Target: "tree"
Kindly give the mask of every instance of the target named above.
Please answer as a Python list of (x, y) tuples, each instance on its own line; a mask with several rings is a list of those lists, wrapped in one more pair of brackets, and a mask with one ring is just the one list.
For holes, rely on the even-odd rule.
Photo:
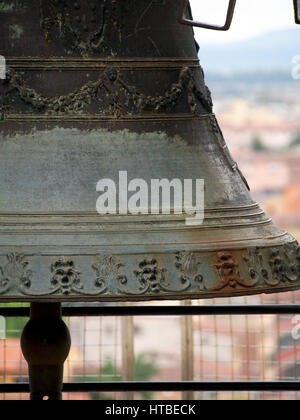
[(299, 131), (291, 141), (289, 145), (290, 150), (291, 149), (297, 147), (299, 147), (300, 145), (300, 133)]
[[(159, 370), (154, 362), (148, 358), (146, 354), (142, 353), (136, 357), (135, 362), (135, 381), (148, 381), (159, 372)], [(101, 372), (101, 376), (93, 377), (82, 377), (78, 380), (81, 382), (92, 382), (96, 381), (103, 382), (117, 382), (122, 381), (122, 376), (121, 372), (117, 369), (113, 360), (109, 356), (105, 361), (102, 367)], [(92, 400), (107, 400), (112, 399), (104, 394), (100, 393), (90, 393)], [(151, 392), (140, 392), (143, 399), (148, 400), (152, 399), (153, 393)]]
[[(24, 317), (18, 318), (11, 317), (13, 318), (8, 317), (5, 321), (5, 338), (7, 339), (20, 338), (22, 332), (29, 319)], [(29, 307), (29, 304), (15, 303), (8, 304), (10, 303), (2, 305), (2, 306), (9, 307)]]
[(267, 149), (267, 148), (263, 142), (259, 137), (254, 137), (251, 142), (251, 146), (252, 150), (257, 151), (266, 151)]
[[(137, 357), (135, 361), (135, 380), (138, 381), (148, 381), (159, 372), (159, 370), (154, 362), (148, 358), (146, 354), (142, 353), (137, 356)], [(141, 392), (142, 397), (146, 400), (150, 400), (152, 398), (153, 394), (152, 392)]]

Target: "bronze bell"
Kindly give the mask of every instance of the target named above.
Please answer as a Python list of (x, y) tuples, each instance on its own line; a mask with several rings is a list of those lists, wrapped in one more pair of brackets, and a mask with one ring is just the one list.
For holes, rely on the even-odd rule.
[[(161, 0), (150, 4), (148, 0), (104, 1), (92, 2), (38, 1), (28, 0), (14, 7), (1, 8), (1, 51), (7, 60), (7, 76), (1, 87), (1, 168), (0, 259), (1, 273), (0, 292), (2, 300), (98, 301), (203, 298), (295, 290), (300, 286), (298, 245), (292, 237), (278, 229), (251, 198), (247, 183), (229, 152), (214, 114), (210, 93), (204, 82), (203, 71), (199, 65), (192, 27), (177, 22), (194, 23), (183, 17), (187, 1)], [(190, 226), (185, 223), (186, 214), (136, 214), (98, 215), (95, 209), (97, 198), (96, 185), (99, 179), (110, 178), (118, 183), (119, 171), (126, 171), (131, 179), (144, 179), (150, 186), (153, 179), (205, 179), (205, 219), (202, 225)], [(231, 0), (225, 30), (230, 24), (235, 3)]]
[[(251, 197), (248, 185), (227, 147), (214, 113), (210, 91), (205, 85), (203, 72), (198, 59), (188, 2), (176, 0), (109, 0), (68, 2), (63, 0), (23, 0), (10, 7), (11, 1), (3, 0), (0, 15), (0, 53), (6, 58), (7, 74), (1, 84), (0, 203), (0, 301), (52, 302), (127, 301), (212, 298), (288, 291), (300, 288), (300, 248), (295, 239), (275, 226)], [(169, 214), (155, 213), (131, 214), (127, 211), (103, 215), (97, 214), (96, 203), (100, 193), (95, 190), (99, 180), (109, 179), (118, 184), (120, 172), (128, 174), (129, 179), (142, 179), (150, 186), (153, 179), (178, 180), (205, 180), (204, 222), (200, 225), (186, 224), (187, 214), (177, 212), (175, 206)], [(225, 26), (217, 29), (228, 29), (236, 1), (231, 1)]]

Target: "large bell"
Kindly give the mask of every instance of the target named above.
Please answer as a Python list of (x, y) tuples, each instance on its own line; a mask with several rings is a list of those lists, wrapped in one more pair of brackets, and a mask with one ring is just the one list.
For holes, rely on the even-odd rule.
[[(0, 12), (0, 53), (7, 58), (7, 75), (1, 84), (0, 201), (0, 300), (5, 301), (135, 301), (157, 299), (180, 299), (207, 298), (288, 291), (300, 288), (300, 248), (294, 238), (277, 228), (251, 197), (247, 183), (229, 152), (213, 111), (212, 101), (199, 63), (192, 27), (178, 22), (180, 0), (107, 0), (70, 2), (61, 0), (2, 0)], [(153, 179), (205, 180), (205, 218), (202, 224), (186, 224), (187, 214), (179, 214), (176, 207), (168, 214), (131, 214), (126, 209), (116, 214), (99, 215), (95, 208), (100, 193), (95, 190), (99, 180), (110, 179), (118, 186), (120, 172), (128, 174), (128, 181), (141, 178), (150, 186)]]

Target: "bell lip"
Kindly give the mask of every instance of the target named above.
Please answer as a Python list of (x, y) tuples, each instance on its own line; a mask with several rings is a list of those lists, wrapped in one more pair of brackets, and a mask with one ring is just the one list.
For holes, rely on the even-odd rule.
[(167, 295), (163, 296), (155, 295), (136, 298), (129, 295), (121, 297), (106, 297), (98, 298), (86, 296), (77, 297), (73, 296), (64, 297), (62, 296), (56, 296), (52, 298), (46, 297), (41, 297), (35, 298), (34, 296), (26, 298), (17, 295), (8, 297), (0, 298), (0, 303), (11, 303), (13, 302), (28, 303), (34, 302), (39, 303), (92, 303), (103, 303), (103, 307), (108, 303), (137, 303), (170, 301), (177, 302), (188, 300), (195, 301), (200, 300), (231, 298), (246, 297), (276, 294), (281, 293), (287, 293), (300, 290), (300, 279), (297, 284), (292, 286), (273, 287), (258, 288), (254, 290), (236, 290), (219, 293), (215, 292), (210, 292), (199, 294), (189, 294)]

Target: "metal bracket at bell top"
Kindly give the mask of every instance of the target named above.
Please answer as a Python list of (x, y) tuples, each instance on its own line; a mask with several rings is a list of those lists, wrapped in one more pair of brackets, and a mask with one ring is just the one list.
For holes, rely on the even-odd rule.
[[(229, 0), (227, 14), (225, 23), (223, 26), (204, 23), (204, 22), (195, 21), (191, 19), (188, 19), (185, 15), (189, 4), (189, 0), (180, 0), (179, 15), (178, 19), (180, 23), (193, 26), (202, 28), (222, 31), (226, 31), (230, 29), (233, 18), (234, 13), (237, 0)], [(296, 24), (300, 24), (300, 0), (294, 0), (295, 18)]]
[(202, 22), (192, 20), (185, 17), (185, 13), (189, 4), (189, 0), (181, 0), (180, 2), (179, 13), (179, 17), (178, 19), (180, 23), (197, 27), (201, 27), (202, 28), (222, 31), (226, 31), (230, 29), (233, 18), (235, 8), (237, 0), (229, 0), (227, 14), (225, 24), (222, 26), (209, 24)]
[(295, 20), (297, 24), (300, 24), (300, 0), (294, 0), (295, 16)]

